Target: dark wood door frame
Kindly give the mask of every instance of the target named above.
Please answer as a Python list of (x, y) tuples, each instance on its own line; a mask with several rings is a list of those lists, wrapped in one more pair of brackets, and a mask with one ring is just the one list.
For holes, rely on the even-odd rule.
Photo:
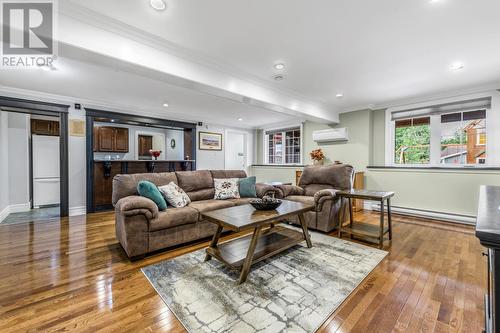
[(185, 122), (130, 114), (114, 112), (89, 108), (84, 108), (86, 112), (86, 172), (87, 176), (86, 187), (86, 197), (87, 213), (94, 212), (94, 192), (93, 188), (94, 178), (94, 144), (93, 136), (94, 122), (108, 122), (116, 124), (123, 124), (135, 126), (140, 126), (156, 128), (171, 129), (175, 129), (187, 131), (191, 134), (192, 140), (191, 144), (192, 154), (189, 158), (193, 160), (192, 170), (196, 170), (196, 123)]
[(68, 113), (69, 105), (22, 99), (0, 96), (0, 109), (7, 112), (22, 113), (36, 115), (54, 116), (59, 118), (60, 125), (59, 129), (60, 145), (60, 216), (65, 217), (69, 215), (69, 169), (68, 146)]

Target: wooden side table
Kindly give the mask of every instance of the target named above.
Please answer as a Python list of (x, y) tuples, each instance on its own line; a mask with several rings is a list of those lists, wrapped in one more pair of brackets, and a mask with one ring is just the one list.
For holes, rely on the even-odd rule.
[[(343, 232), (349, 234), (352, 236), (369, 237), (375, 238), (378, 240), (379, 248), (382, 249), (385, 234), (389, 232), (389, 240), (392, 240), (392, 225), (390, 199), (394, 196), (394, 192), (379, 191), (361, 190), (354, 189), (349, 191), (341, 191), (335, 194), (341, 198), (345, 198), (348, 200), (349, 210), (349, 224), (345, 227), (341, 221), (338, 230), (338, 235), (340, 239)], [(354, 221), (353, 216), (353, 209), (352, 200), (355, 199), (359, 199), (371, 201), (377, 201), (381, 204), (380, 218), (380, 222), (379, 226), (361, 222)], [(387, 226), (384, 226), (385, 205), (387, 208)]]

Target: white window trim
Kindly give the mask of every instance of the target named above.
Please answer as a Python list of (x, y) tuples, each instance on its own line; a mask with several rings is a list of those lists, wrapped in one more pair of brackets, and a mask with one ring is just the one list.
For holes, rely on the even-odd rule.
[[(496, 110), (500, 105), (500, 94), (497, 92), (488, 92), (456, 97), (440, 100), (420, 103), (398, 107), (391, 107), (386, 109), (385, 138), (385, 166), (406, 168), (410, 167), (427, 167), (464, 168), (475, 168), (490, 167), (500, 165), (500, 145), (496, 144), (495, 140), (499, 139), (495, 132), (494, 128), (500, 126), (500, 109)], [(448, 164), (444, 165), (440, 163), (440, 131), (437, 136), (435, 132), (440, 130), (438, 123), (432, 119), (439, 117), (435, 115), (431, 116), (431, 141), (430, 164), (397, 164), (394, 162), (395, 146), (394, 146), (395, 132), (394, 121), (391, 121), (392, 113), (399, 110), (406, 109), (429, 106), (451, 102), (487, 96), (492, 96), (492, 105), (491, 109), (486, 109), (487, 118), (486, 119), (486, 137), (487, 135), (486, 149), (487, 159), (486, 164), (464, 164), (460, 165)], [(460, 112), (466, 112), (466, 110)]]
[[(263, 155), (264, 153), (263, 160), (265, 165), (283, 165), (287, 166), (302, 165), (303, 163), (303, 148), (304, 134), (303, 123), (297, 123), (293, 124), (287, 124), (280, 126), (272, 127), (263, 129), (262, 137), (263, 145)], [(268, 141), (266, 138), (266, 131), (274, 130), (278, 130), (287, 128), (291, 128), (294, 127), (300, 127), (300, 158), (299, 163), (283, 163), (279, 164), (275, 163), (269, 163), (268, 148)]]

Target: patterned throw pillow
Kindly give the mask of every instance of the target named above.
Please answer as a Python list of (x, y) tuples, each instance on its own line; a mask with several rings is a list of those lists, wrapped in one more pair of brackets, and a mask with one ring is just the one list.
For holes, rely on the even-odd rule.
[(168, 203), (174, 207), (179, 208), (187, 206), (191, 201), (190, 199), (183, 189), (173, 182), (171, 182), (168, 184), (163, 186), (157, 187), (163, 195), (165, 199)]
[(214, 179), (214, 183), (215, 193), (214, 199), (221, 200), (237, 198), (240, 198), (239, 190), (238, 186), (239, 178), (228, 178), (226, 179)]

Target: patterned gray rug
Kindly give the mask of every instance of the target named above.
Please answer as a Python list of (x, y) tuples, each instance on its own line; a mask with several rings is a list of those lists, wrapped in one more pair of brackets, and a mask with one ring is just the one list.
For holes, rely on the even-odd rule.
[(388, 252), (312, 232), (313, 248), (309, 249), (304, 245), (298, 245), (282, 253), (252, 266), (247, 282), (237, 286), (238, 274), (226, 268), (214, 259), (208, 262), (203, 262), (205, 254), (203, 249), (176, 258), (143, 268), (143, 272), (168, 306), (189, 332), (315, 332), (322, 324), (376, 266), (386, 256)]

